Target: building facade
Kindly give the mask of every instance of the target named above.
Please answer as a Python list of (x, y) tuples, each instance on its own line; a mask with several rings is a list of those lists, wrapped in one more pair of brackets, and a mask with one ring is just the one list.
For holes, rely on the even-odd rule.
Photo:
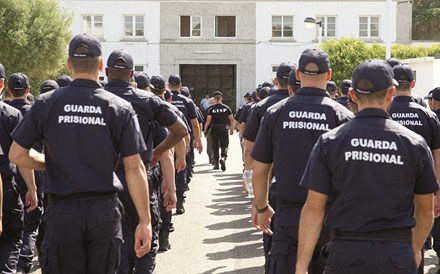
[[(306, 48), (318, 46), (319, 41), (344, 37), (356, 37), (368, 42), (411, 43), (411, 3), (392, 1), (391, 6), (387, 0), (347, 0), (331, 1), (325, 0), (269, 1), (159, 1), (139, 0), (135, 1), (87, 0), (59, 0), (61, 6), (72, 12), (75, 18), (71, 28), (72, 33), (88, 32), (101, 38), (105, 58), (114, 49), (125, 49), (133, 56), (137, 70), (146, 72), (150, 75), (162, 74), (165, 78), (176, 72), (182, 76), (183, 84), (190, 88), (192, 96), (197, 100), (216, 90), (221, 90), (225, 95), (225, 102), (234, 108), (240, 103), (245, 92), (254, 90), (258, 84), (274, 77), (278, 64), (287, 61), (297, 63), (300, 53)], [(322, 25), (311, 29), (305, 28), (304, 19), (309, 16), (315, 17)]]

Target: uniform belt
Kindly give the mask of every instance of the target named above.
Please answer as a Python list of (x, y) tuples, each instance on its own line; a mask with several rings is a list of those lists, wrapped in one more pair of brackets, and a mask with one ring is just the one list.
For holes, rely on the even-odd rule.
[(85, 192), (70, 194), (65, 195), (61, 195), (49, 193), (47, 194), (48, 200), (48, 204), (50, 204), (62, 202), (66, 202), (84, 200), (88, 200), (98, 198), (106, 198), (117, 197), (117, 193), (112, 191), (110, 192)]
[(277, 199), (277, 207), (301, 207), (305, 204), (303, 203), (290, 201), (285, 199)]
[(333, 229), (331, 231), (331, 240), (365, 240), (386, 241), (394, 241), (408, 243), (412, 243), (412, 233), (411, 229), (407, 228), (403, 229), (404, 228), (395, 228), (393, 229), (387, 229), (375, 231), (367, 232), (358, 232), (344, 231)]

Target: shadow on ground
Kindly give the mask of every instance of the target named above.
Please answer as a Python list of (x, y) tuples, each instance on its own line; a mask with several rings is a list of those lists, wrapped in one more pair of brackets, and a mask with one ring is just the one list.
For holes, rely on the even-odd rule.
[(218, 261), (216, 260), (238, 259), (245, 259), (258, 257), (262, 255), (263, 253), (262, 247), (262, 243), (253, 243), (253, 244), (238, 246), (226, 251), (222, 251), (214, 253), (207, 253), (206, 255), (209, 260), (213, 260)]

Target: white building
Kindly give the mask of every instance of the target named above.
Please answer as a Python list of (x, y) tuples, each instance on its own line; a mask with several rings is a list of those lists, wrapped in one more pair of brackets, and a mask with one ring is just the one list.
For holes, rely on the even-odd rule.
[(386, 0), (346, 0), (334, 1), (322, 0), (318, 1), (310, 0), (285, 1), (279, 0), (251, 1), (159, 1), (139, 0), (135, 1), (85, 0), (59, 0), (62, 7), (74, 12), (74, 21), (71, 28), (73, 34), (85, 32), (99, 36), (102, 42), (105, 58), (114, 49), (124, 49), (131, 53), (135, 61), (136, 69), (145, 71), (150, 75), (161, 74), (166, 78), (173, 73), (181, 74), (184, 84), (190, 87), (193, 97), (200, 99), (207, 93), (220, 89), (226, 94), (226, 102), (233, 106), (240, 102), (244, 93), (255, 89), (256, 84), (273, 78), (277, 65), (285, 61), (297, 63), (300, 54), (305, 48), (317, 46), (319, 39), (319, 29), (307, 29), (304, 24), (304, 19), (308, 16), (314, 16), (322, 22), (322, 40), (344, 37), (357, 37), (369, 42), (396, 42), (410, 43), (411, 21), (411, 3), (393, 1), (390, 6)]

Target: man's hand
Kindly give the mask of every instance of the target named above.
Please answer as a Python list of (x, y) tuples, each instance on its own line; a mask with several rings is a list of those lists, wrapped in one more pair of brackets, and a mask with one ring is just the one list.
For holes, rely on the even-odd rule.
[(177, 198), (175, 189), (173, 190), (169, 190), (166, 184), (162, 184), (163, 201), (164, 199), (163, 205), (168, 213), (171, 210), (176, 207)]
[(151, 247), (152, 233), (151, 222), (147, 223), (139, 223), (136, 229), (135, 234), (135, 242), (134, 249), (137, 257), (140, 258), (147, 254), (150, 251)]
[(26, 194), (26, 199), (25, 204), (26, 212), (28, 212), (28, 213), (32, 211), (36, 208), (38, 204), (38, 200), (37, 193), (34, 189), (33, 191), (28, 191)]
[(153, 151), (152, 157), (150, 161), (150, 166), (154, 166), (160, 159), (161, 158), (163, 153), (159, 153), (155, 148)]
[(186, 167), (186, 157), (182, 157), (182, 158), (176, 155), (175, 168), (178, 172), (183, 171)]
[(234, 129), (232, 128), (230, 128), (229, 133), (231, 135), (235, 134), (234, 133)]
[(419, 267), (422, 260), (422, 256), (421, 252), (423, 251), (420, 250), (416, 250), (414, 251), (415, 257), (415, 259), (417, 267)]
[(257, 224), (256, 228), (261, 231), (269, 235), (273, 235), (273, 233), (271, 229), (271, 221), (274, 214), (275, 213), (273, 209), (269, 206), (268, 205), (268, 209), (263, 213), (257, 213)]
[(197, 149), (198, 153), (201, 154), (203, 150), (203, 146), (201, 141), (200, 138), (196, 138), (193, 143), (195, 149)]

